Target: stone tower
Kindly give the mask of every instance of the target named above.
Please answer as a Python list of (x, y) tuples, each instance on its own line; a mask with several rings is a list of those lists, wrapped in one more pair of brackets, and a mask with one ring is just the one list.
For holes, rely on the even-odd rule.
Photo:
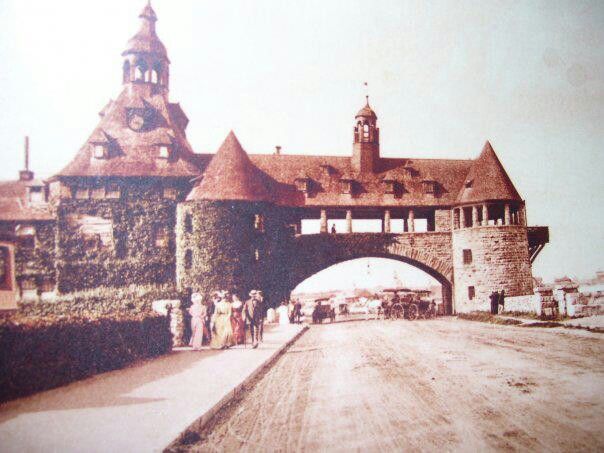
[(177, 216), (177, 246), (176, 250), (177, 264), (177, 286), (180, 291), (193, 290), (209, 294), (212, 290), (225, 289), (232, 291), (243, 298), (253, 288), (263, 288), (263, 264), (266, 260), (266, 244), (270, 237), (267, 233), (266, 218), (270, 215), (272, 197), (260, 171), (254, 166), (233, 132), (230, 133), (211, 160), (202, 178), (178, 207)]
[(474, 161), (458, 196), (457, 205), (453, 210), (453, 229), (452, 233), (453, 261), (455, 280), (455, 312), (461, 312), (488, 309), (489, 295), (494, 291), (504, 290), (507, 296), (531, 295), (533, 287), (524, 203), (495, 153), (490, 143), (487, 141), (479, 157)]
[(353, 151), (351, 166), (354, 171), (360, 173), (374, 173), (377, 169), (377, 163), (380, 157), (379, 150), (379, 129), (377, 126), (377, 116), (370, 106), (367, 95), (366, 100), (366, 104), (355, 116)]

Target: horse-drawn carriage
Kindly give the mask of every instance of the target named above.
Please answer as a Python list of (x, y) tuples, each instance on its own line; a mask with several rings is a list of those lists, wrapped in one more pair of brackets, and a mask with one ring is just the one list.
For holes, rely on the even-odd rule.
[(393, 288), (391, 289), (385, 289), (384, 293), (393, 294), (390, 297), (386, 296), (382, 306), (385, 318), (390, 319), (405, 319), (414, 320), (421, 316), (426, 319), (436, 317), (436, 304), (431, 300), (426, 299), (431, 293), (426, 290), (415, 290), (404, 288)]
[(330, 322), (334, 322), (336, 314), (334, 308), (329, 304), (322, 305), (322, 303), (331, 300), (328, 298), (315, 299), (315, 306), (312, 313), (312, 322), (316, 324), (317, 323), (322, 323), (324, 319), (330, 318)]

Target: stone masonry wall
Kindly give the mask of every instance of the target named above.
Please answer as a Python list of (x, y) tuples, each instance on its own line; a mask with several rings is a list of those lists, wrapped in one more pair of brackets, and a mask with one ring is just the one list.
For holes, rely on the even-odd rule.
[(451, 231), (451, 211), (448, 209), (437, 209), (435, 212), (435, 231), (439, 232), (444, 231)]
[[(452, 233), (453, 237), (453, 256), (455, 287), (455, 311), (460, 312), (467, 312), (477, 310), (490, 310), (490, 304), (489, 295), (494, 291), (504, 290), (507, 297), (530, 295), (533, 293), (533, 285), (530, 261), (528, 251), (528, 245), (526, 227), (520, 226), (486, 226), (456, 230)], [(463, 255), (463, 249), (471, 250), (473, 260), (468, 264), (464, 264)], [(470, 301), (469, 290), (470, 285), (474, 287), (475, 297)]]

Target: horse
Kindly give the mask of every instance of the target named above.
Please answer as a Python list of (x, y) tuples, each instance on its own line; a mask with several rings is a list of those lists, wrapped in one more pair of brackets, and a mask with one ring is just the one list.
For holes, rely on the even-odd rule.
[(246, 324), (249, 324), (250, 328), (253, 349), (258, 347), (258, 341), (263, 341), (263, 328), (265, 315), (264, 302), (256, 297), (253, 296), (245, 302), (243, 309)]

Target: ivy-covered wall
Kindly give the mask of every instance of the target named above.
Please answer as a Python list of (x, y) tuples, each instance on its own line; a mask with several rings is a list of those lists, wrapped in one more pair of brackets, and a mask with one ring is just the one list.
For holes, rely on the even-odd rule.
[(27, 243), (18, 237), (15, 240), (15, 274), (18, 284), (25, 279), (32, 281), (36, 285), (41, 285), (44, 280), (54, 281), (55, 275), (55, 251), (56, 221), (45, 221), (17, 222), (11, 221), (9, 222), (0, 222), (0, 231), (13, 235), (18, 225), (34, 226), (35, 230), (35, 237), (31, 238)]
[[(177, 287), (181, 292), (196, 291), (206, 294), (218, 289), (227, 289), (246, 299), (250, 289), (262, 289), (269, 305), (276, 305), (282, 298), (287, 296), (286, 279), (282, 274), (285, 270), (282, 262), (288, 249), (286, 242), (292, 236), (286, 226), (283, 211), (266, 203), (214, 201), (191, 201), (180, 204), (178, 208), (176, 260), (177, 260)], [(255, 219), (256, 214), (262, 216), (262, 226), (259, 228)]]
[[(60, 294), (97, 287), (117, 287), (148, 284), (175, 285), (175, 238), (174, 234), (176, 205), (179, 200), (163, 198), (161, 187), (156, 180), (140, 179), (120, 182), (121, 194), (119, 199), (61, 199), (57, 209), (57, 287)], [(109, 244), (97, 247), (90, 247), (82, 233), (81, 227), (73, 222), (73, 217), (80, 215), (96, 217), (112, 221), (112, 239)], [(157, 246), (155, 242), (156, 228), (166, 228), (167, 240), (165, 246)], [(186, 187), (183, 187), (182, 193), (186, 192)]]

